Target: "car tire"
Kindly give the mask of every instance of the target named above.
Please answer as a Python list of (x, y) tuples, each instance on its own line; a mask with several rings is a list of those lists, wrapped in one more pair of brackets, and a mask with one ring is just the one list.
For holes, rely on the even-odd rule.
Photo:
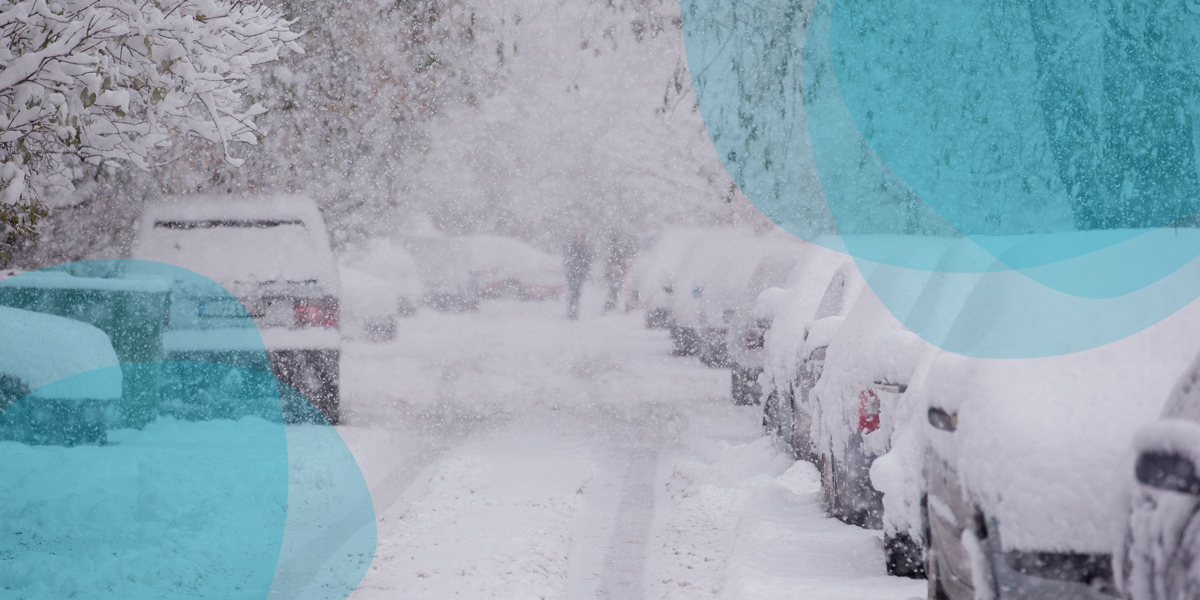
[(731, 393), (734, 405), (745, 406), (759, 404), (761, 392), (756, 389), (758, 385), (757, 378), (762, 369), (748, 369), (736, 364), (731, 371)]
[(778, 394), (776, 390), (772, 390), (767, 396), (763, 403), (763, 426), (764, 432), (768, 435), (777, 435), (778, 431), (778, 413), (777, 408)]
[(826, 457), (822, 457), (821, 464), (821, 482), (825, 503), (830, 516), (840, 519), (841, 513), (840, 504), (838, 500), (837, 487), (836, 466), (834, 458), (831, 455)]
[(925, 578), (926, 574), (925, 558), (922, 545), (906, 533), (897, 533), (896, 535), (884, 535), (884, 545), (887, 570), (889, 575), (919, 579)]

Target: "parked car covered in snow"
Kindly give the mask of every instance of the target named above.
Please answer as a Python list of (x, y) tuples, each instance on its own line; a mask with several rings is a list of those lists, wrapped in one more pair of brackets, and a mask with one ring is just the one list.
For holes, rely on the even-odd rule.
[[(906, 486), (925, 490), (924, 514), (930, 598), (1104, 599), (1116, 596), (1111, 552), (1118, 546), (1126, 521), (1122, 490), (1134, 466), (1129, 447), (1138, 428), (1160, 414), (1174, 379), (1200, 347), (1200, 302), (1194, 302), (1172, 316), (1130, 337), (1085, 351), (1043, 358), (982, 359), (941, 352), (933, 362), (920, 392), (926, 407), (927, 461), (923, 481), (908, 481)], [(973, 310), (978, 319), (959, 320), (948, 333), (978, 339), (1003, 333), (997, 324), (1025, 314), (1026, 296), (981, 278), (966, 303), (980, 303), (987, 311)], [(896, 479), (896, 473), (875, 480)]]
[(338, 267), (343, 289), (341, 308), (342, 334), (377, 342), (395, 339), (397, 318), (411, 316), (415, 313), (424, 293), (415, 260), (410, 253), (398, 244), (383, 238), (372, 238), (361, 244), (347, 249), (339, 259)]
[(173, 290), (168, 331), (164, 336), (164, 351), (168, 360), (199, 360), (231, 353), (221, 329), (239, 326), (247, 313), (259, 327), (275, 376), (303, 394), (332, 423), (338, 423), (340, 416), (339, 382), (341, 342), (339, 331), (341, 285), (323, 218), (311, 198), (289, 195), (271, 197), (236, 197), (214, 196), (174, 197), (146, 207), (132, 257), (166, 263), (192, 270), (220, 284), (236, 298), (212, 298), (185, 286)]
[(423, 235), (409, 239), (406, 245), (416, 260), (424, 290), (422, 304), (441, 312), (458, 313), (478, 310), (479, 304), (478, 292), (470, 275), (471, 251), (461, 240), (430, 231)]
[[(907, 391), (918, 370), (936, 355), (937, 348), (907, 329), (903, 322), (911, 317), (920, 318), (932, 307), (942, 307), (948, 299), (940, 297), (939, 280), (931, 280), (931, 272), (868, 262), (871, 273), (853, 305), (827, 345), (820, 371), (808, 394), (814, 420), (811, 431), (811, 442), (823, 475), (822, 483), (831, 514), (846, 522), (874, 529), (882, 528), (882, 495), (872, 485), (869, 472), (874, 461), (891, 449), (891, 441), (898, 428), (909, 425), (914, 408)], [(920, 576), (923, 572), (920, 547), (911, 537), (885, 530), (889, 572), (895, 575)], [(914, 246), (906, 249), (903, 257), (912, 260), (919, 252), (934, 263), (955, 243), (953, 238), (924, 236), (908, 240)], [(882, 301), (875, 291), (879, 289), (888, 302)]]
[(812, 392), (823, 371), (828, 346), (865, 284), (862, 274), (848, 256), (834, 254), (828, 262), (839, 265), (826, 280), (818, 301), (812, 302), (812, 289), (806, 289), (797, 294), (797, 305), (803, 304), (809, 318), (794, 318), (773, 328), (770, 337), (777, 354), (770, 362), (774, 394), (768, 395), (764, 403), (764, 423), (768, 430), (777, 433), (797, 458), (812, 462), (821, 468), (820, 457), (812, 438), (814, 422), (820, 417), (820, 408), (815, 404)]
[(633, 266), (631, 292), (634, 302), (645, 308), (645, 323), (648, 328), (668, 329), (673, 321), (673, 303), (676, 291), (675, 282), (681, 267), (694, 247), (702, 242), (712, 234), (714, 228), (670, 228), (660, 233), (650, 248), (640, 254)]
[[(848, 256), (815, 243), (808, 245), (805, 261), (793, 270), (787, 286), (780, 290), (768, 290), (761, 293), (755, 310), (771, 324), (763, 335), (763, 372), (759, 379), (764, 386), (763, 393), (764, 427), (779, 436), (798, 458), (812, 460), (811, 446), (802, 440), (793, 438), (795, 408), (798, 402), (806, 402), (811, 385), (801, 367), (818, 357), (800, 355), (804, 344), (804, 328), (812, 319), (834, 273), (851, 260)], [(812, 423), (808, 423), (800, 428), (807, 431)]]
[(0, 306), (0, 400), (0, 439), (30, 444), (106, 444), (110, 415), (122, 398), (122, 376), (117, 356), (106, 334), (96, 327), (73, 319), (8, 307)]
[(761, 402), (763, 389), (759, 379), (764, 369), (766, 333), (770, 330), (777, 307), (786, 300), (787, 292), (783, 289), (792, 279), (794, 273), (804, 271), (813, 256), (826, 250), (814, 244), (806, 243), (797, 243), (794, 248), (769, 256), (760, 263), (752, 275), (744, 291), (744, 299), (739, 306), (728, 328), (724, 342), (724, 349), (731, 372), (731, 395), (735, 403), (741, 405), (757, 404)]
[(693, 247), (675, 278), (677, 292), (672, 297), (670, 330), (675, 354), (683, 356), (697, 356), (707, 365), (713, 367), (728, 367), (729, 363), (726, 337), (739, 312), (750, 309), (760, 291), (785, 279), (795, 260), (794, 253), (799, 241), (782, 230), (773, 230), (764, 234), (742, 229), (724, 229), (714, 231)]
[(1200, 355), (1175, 384), (1160, 418), (1139, 430), (1134, 439), (1135, 460), (1129, 511), (1122, 552), (1114, 564), (1125, 597), (1135, 600), (1162, 600), (1197, 597), (1200, 593), (1200, 500), (1200, 406)]
[(559, 297), (565, 290), (565, 281), (562, 258), (534, 247), (518, 239), (493, 235), (470, 235), (457, 238), (469, 254), (469, 274), (471, 283), (479, 298), (494, 299), (502, 298), (529, 301), (541, 301)]

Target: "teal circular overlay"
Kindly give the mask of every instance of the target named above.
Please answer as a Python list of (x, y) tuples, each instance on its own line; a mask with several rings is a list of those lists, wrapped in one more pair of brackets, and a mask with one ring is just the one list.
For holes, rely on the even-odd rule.
[[(213, 598), (264, 600), (268, 597), (345, 600), (358, 585), (373, 559), (376, 540), (374, 509), (361, 471), (339, 435), (312, 403), (273, 376), (268, 356), (254, 323), (226, 289), (193, 272), (163, 264), (133, 261), (90, 261), (26, 273), (0, 281), (0, 332), (17, 338), (36, 332), (40, 337), (6, 340), (29, 348), (22, 355), (6, 354), (0, 364), (0, 585), (0, 597), (19, 599), (69, 598), (114, 599)], [(228, 318), (204, 331), (182, 317), (180, 304), (198, 297), (229, 307)], [(179, 360), (163, 350), (163, 337), (180, 333), (204, 336), (212, 350)]]
[(910, 329), (945, 349), (976, 357), (1034, 357), (1086, 350), (1142, 331), (1200, 296), (1197, 259), (1200, 254), (1200, 127), (1200, 3), (1189, 0), (1096, 3), (1043, 0), (1016, 3), (934, 0), (835, 0), (739, 2), (731, 0), (685, 0), (682, 8), (686, 50), (699, 106), (712, 140), (731, 175), (756, 206), (791, 233), (853, 256), (864, 272), (885, 271), (870, 287)]

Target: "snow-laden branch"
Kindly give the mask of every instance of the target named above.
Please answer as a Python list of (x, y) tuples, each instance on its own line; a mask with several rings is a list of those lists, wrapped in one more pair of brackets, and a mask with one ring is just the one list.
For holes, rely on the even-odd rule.
[(254, 117), (264, 111), (259, 105), (248, 105), (241, 92), (255, 66), (276, 60), (284, 47), (302, 53), (289, 22), (276, 12), (255, 2), (218, 0), (9, 0), (0, 4), (0, 99), (0, 217), (10, 217), (15, 208), (41, 205), (52, 195), (67, 191), (83, 173), (82, 166), (131, 164), (144, 170), (153, 164), (153, 157), (180, 136), (198, 137), (221, 146), (229, 162), (239, 164), (228, 152), (230, 142), (256, 143)]

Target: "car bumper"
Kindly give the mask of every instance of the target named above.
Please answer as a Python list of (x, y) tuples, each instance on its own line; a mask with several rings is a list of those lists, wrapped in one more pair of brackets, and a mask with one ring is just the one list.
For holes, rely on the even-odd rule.
[[(168, 361), (184, 361), (223, 364), (272, 374), (281, 382), (298, 392), (322, 413), (332, 425), (340, 422), (340, 371), (341, 341), (338, 332), (332, 329), (283, 330), (265, 329), (260, 332), (256, 329), (245, 328), (230, 330), (189, 330), (170, 332), (164, 339), (164, 352)], [(295, 400), (287, 390), (281, 389), (285, 419), (289, 421), (309, 421), (308, 411), (296, 405)]]

